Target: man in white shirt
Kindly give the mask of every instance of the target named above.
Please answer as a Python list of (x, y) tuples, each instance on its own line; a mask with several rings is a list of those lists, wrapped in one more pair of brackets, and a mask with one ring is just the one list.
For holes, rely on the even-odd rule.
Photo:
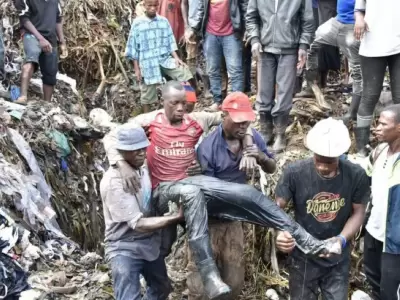
[(367, 168), (367, 173), (372, 177), (372, 210), (366, 226), (366, 231), (364, 243), (364, 261), (366, 277), (372, 288), (372, 295), (374, 300), (396, 300), (400, 299), (400, 224), (399, 220), (400, 214), (400, 104), (387, 107), (380, 115), (379, 122), (376, 132), (378, 139), (381, 143), (371, 154), (369, 158), (369, 164)]
[(357, 126), (355, 130), (357, 151), (360, 156), (367, 156), (367, 151), (365, 146), (369, 143), (370, 128), (373, 118), (373, 113), (380, 96), (382, 89), (386, 68), (389, 67), (391, 90), (394, 104), (400, 103), (400, 18), (398, 13), (400, 9), (400, 0), (385, 0), (384, 2), (376, 0), (356, 0), (355, 9), (356, 22), (354, 31), (356, 39), (361, 40), (360, 50), (362, 75), (363, 79), (363, 94), (357, 117)]

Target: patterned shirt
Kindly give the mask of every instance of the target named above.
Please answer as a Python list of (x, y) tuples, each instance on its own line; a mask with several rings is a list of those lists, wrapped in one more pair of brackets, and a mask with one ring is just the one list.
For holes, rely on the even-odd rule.
[(170, 25), (167, 19), (159, 15), (151, 19), (146, 16), (137, 17), (132, 24), (127, 44), (125, 56), (129, 59), (138, 61), (142, 75), (145, 84), (156, 84), (162, 82), (161, 66), (167, 69), (174, 69), (177, 67), (174, 59), (171, 54), (173, 51), (177, 51), (177, 45)]

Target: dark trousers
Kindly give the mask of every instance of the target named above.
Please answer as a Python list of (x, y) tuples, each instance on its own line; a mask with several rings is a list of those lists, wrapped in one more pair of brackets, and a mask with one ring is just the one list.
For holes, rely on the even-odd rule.
[(372, 296), (374, 300), (396, 300), (400, 299), (400, 255), (396, 255), (387, 253), (383, 253), (383, 243), (374, 238), (366, 231), (364, 239), (364, 267), (367, 280), (372, 289)]
[(390, 84), (393, 102), (396, 104), (400, 103), (400, 53), (395, 55), (384, 57), (367, 57), (361, 56), (361, 68), (363, 80), (363, 94), (358, 113), (357, 126), (360, 127), (366, 127), (371, 125), (373, 113), (377, 103), (378, 103), (382, 89), (386, 68), (389, 67), (390, 79)]
[(350, 258), (346, 259), (338, 264), (331, 267), (325, 267), (317, 264), (308, 258), (300, 257), (290, 257), (291, 262), (289, 269), (289, 282), (290, 300), (318, 300), (321, 293), (323, 300), (348, 300), (349, 270), (350, 272)]
[[(184, 213), (189, 240), (197, 240), (203, 238), (208, 235), (208, 215), (223, 219), (246, 222), (265, 227), (272, 227), (284, 231), (288, 231), (295, 238), (298, 248), (305, 253), (314, 254), (322, 250), (325, 246), (324, 242), (315, 239), (272, 201), (251, 185), (226, 182), (213, 177), (200, 175), (196, 176), (192, 176), (176, 182), (162, 182), (154, 191), (154, 197), (157, 203), (157, 210), (159, 215), (162, 215), (168, 211), (168, 202), (182, 203), (184, 208)], [(164, 229), (162, 239), (162, 253), (168, 253), (170, 245), (172, 245), (175, 232), (167, 235)], [(173, 232), (177, 227), (171, 229)]]
[(163, 257), (160, 257), (154, 261), (148, 261), (139, 259), (135, 259), (125, 256), (119, 255), (111, 259), (111, 266), (114, 292), (116, 300), (142, 300), (141, 293), (140, 274), (145, 278), (147, 286), (146, 294), (143, 299), (150, 300), (166, 300), (172, 289), (167, 273), (165, 261)]
[(248, 45), (244, 45), (243, 50), (243, 56), (242, 61), (243, 59), (244, 77), (244, 92), (246, 93), (251, 92), (251, 75), (252, 63), (252, 59), (251, 44), (249, 43)]

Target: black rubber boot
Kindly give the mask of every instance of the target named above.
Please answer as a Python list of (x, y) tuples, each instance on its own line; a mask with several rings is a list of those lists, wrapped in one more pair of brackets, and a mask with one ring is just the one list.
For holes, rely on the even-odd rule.
[(362, 157), (366, 157), (369, 153), (368, 149), (365, 147), (369, 144), (370, 130), (370, 126), (366, 127), (357, 127), (354, 129), (355, 133), (356, 146), (357, 150), (357, 155)]
[(347, 126), (349, 125), (350, 121), (356, 121), (357, 119), (357, 114), (358, 110), (361, 100), (361, 95), (354, 95), (353, 93), (352, 97), (352, 101), (351, 101), (349, 109), (347, 113), (341, 118), (344, 124)]
[(260, 112), (260, 133), (262, 136), (266, 144), (267, 144), (272, 140), (273, 130), (273, 123), (272, 116), (270, 112)]
[(276, 153), (279, 153), (285, 150), (287, 142), (286, 140), (286, 136), (285, 132), (288, 124), (288, 115), (282, 115), (282, 116), (275, 117), (273, 122), (274, 124), (276, 135), (275, 142), (273, 146), (272, 151)]
[(209, 299), (216, 300), (226, 299), (226, 297), (231, 291), (230, 287), (223, 282), (220, 276), (219, 272), (212, 255), (212, 251), (210, 243), (208, 236), (204, 236), (195, 240), (189, 240), (189, 245), (191, 249), (194, 259), (202, 280), (205, 292)]

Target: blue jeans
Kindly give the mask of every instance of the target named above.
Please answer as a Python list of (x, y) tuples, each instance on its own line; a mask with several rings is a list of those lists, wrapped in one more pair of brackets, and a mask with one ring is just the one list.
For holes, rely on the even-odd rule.
[(140, 274), (142, 274), (146, 281), (147, 285), (146, 295), (142, 299), (150, 300), (166, 300), (172, 289), (168, 276), (164, 259), (160, 256), (154, 261), (147, 261), (139, 259), (135, 259), (125, 256), (119, 255), (111, 259), (111, 264), (113, 283), (114, 292), (116, 300), (142, 300), (141, 293)]
[(222, 96), (221, 83), (222, 85), (221, 66), (222, 56), (224, 56), (226, 63), (228, 73), (231, 79), (232, 92), (238, 91), (242, 92), (244, 88), (244, 75), (242, 61), (242, 55), (243, 47), (241, 39), (236, 37), (235, 34), (227, 36), (216, 36), (206, 32), (205, 37), (205, 55), (207, 67), (207, 71), (210, 81), (210, 87), (214, 102), (219, 103), (223, 102)]

